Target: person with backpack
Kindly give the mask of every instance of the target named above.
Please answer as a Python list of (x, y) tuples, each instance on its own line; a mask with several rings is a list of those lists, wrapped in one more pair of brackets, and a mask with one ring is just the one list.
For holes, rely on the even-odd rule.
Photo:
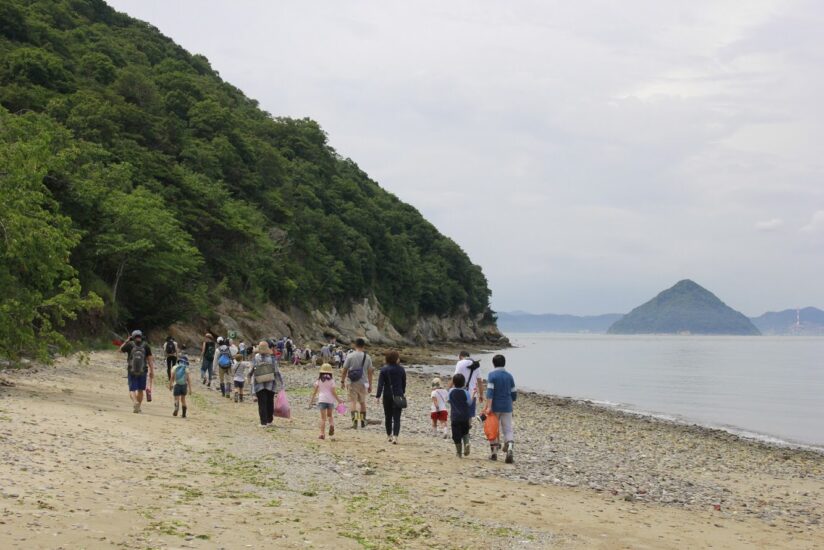
[(357, 338), (355, 342), (355, 351), (349, 354), (344, 362), (341, 377), (341, 388), (346, 389), (348, 383), (348, 395), (353, 429), (357, 429), (359, 423), (361, 428), (366, 428), (367, 396), (372, 385), (374, 369), (372, 360), (365, 350), (365, 339)]
[(212, 332), (206, 332), (201, 349), (201, 380), (203, 384), (210, 388), (213, 375), (213, 363), (216, 350), (216, 346)]
[(407, 404), (405, 395), (406, 389), (406, 372), (399, 362), (399, 353), (395, 350), (390, 350), (385, 355), (385, 364), (380, 371), (376, 395), (378, 402), (382, 400), (385, 418), (385, 424), (388, 441), (393, 444), (397, 444), (399, 435), (402, 410), (406, 408)]
[(189, 361), (187, 356), (183, 355), (179, 359), (173, 371), (173, 378), (170, 377), (169, 384), (169, 389), (173, 392), (174, 404), (173, 416), (177, 416), (181, 405), (182, 405), (182, 418), (187, 418), (187, 406), (186, 397), (191, 391), (192, 386), (189, 369)]
[(488, 376), (486, 393), (487, 401), (484, 411), (485, 415), (495, 414), (499, 424), (499, 437), (495, 440), (490, 442), (491, 448), (490, 460), (497, 460), (497, 451), (501, 448), (500, 441), (500, 432), (503, 432), (503, 439), (505, 444), (503, 449), (506, 455), (505, 462), (511, 464), (514, 460), (513, 456), (514, 452), (513, 403), (518, 398), (514, 378), (505, 368), (506, 362), (504, 355), (495, 355), (492, 360), (494, 369)]
[(470, 440), (469, 436), (470, 422), (474, 415), (474, 400), (472, 399), (470, 391), (466, 389), (466, 380), (463, 374), (458, 373), (452, 376), (452, 387), (447, 395), (451, 410), (451, 421), (452, 439), (456, 448), (457, 457), (469, 456), (470, 452)]
[(126, 342), (121, 345), (120, 351), (127, 354), (127, 374), (130, 397), (133, 402), (133, 413), (140, 413), (143, 400), (144, 392), (151, 391), (154, 375), (154, 361), (150, 346), (144, 340), (143, 333), (139, 330), (134, 330)]
[(476, 417), (476, 403), (483, 403), (484, 399), (483, 393), (484, 389), (483, 381), (481, 378), (480, 363), (471, 358), (469, 352), (463, 351), (459, 353), (459, 361), (457, 362), (454, 374), (460, 374), (464, 377), (466, 389), (469, 391), (472, 402), (471, 409), (472, 417)]
[(291, 338), (287, 338), (285, 342), (286, 360), (290, 362), (292, 361), (293, 354), (294, 350), (294, 344)]
[(218, 337), (218, 345), (216, 353), (216, 360), (219, 376), (219, 383), (222, 396), (230, 399), (232, 391), (231, 383), (232, 379), (231, 371), (234, 364), (232, 350), (228, 341)]
[(279, 390), (283, 388), (283, 379), (279, 369), (277, 360), (273, 355), (267, 341), (261, 341), (258, 346), (256, 354), (252, 362), (251, 374), (253, 389), (257, 399), (261, 427), (267, 427), (272, 425), (274, 416), (274, 404), (275, 396)]
[(166, 360), (167, 376), (168, 380), (171, 381), (171, 375), (172, 367), (177, 364), (179, 351), (178, 345), (171, 335), (168, 335), (164, 345), (164, 351)]

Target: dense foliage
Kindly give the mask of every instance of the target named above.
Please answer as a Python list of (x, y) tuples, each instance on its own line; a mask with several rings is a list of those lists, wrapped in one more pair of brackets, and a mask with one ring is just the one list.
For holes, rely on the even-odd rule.
[(690, 280), (683, 280), (632, 311), (609, 327), (608, 334), (674, 334), (687, 332), (694, 334), (757, 335), (761, 333), (746, 316), (728, 306), (709, 291)]
[[(4, 196), (24, 179), (37, 191), (50, 233), (41, 234), (49, 245), (71, 253), (70, 262), (45, 269), (55, 281), (79, 281), (84, 292), (93, 291), (104, 299), (106, 320), (122, 323), (139, 318), (145, 327), (205, 313), (220, 293), (251, 303), (269, 300), (283, 306), (345, 306), (374, 293), (401, 329), (422, 313), (448, 314), (466, 306), (473, 314), (488, 311), (489, 292), (484, 274), (455, 243), (441, 234), (416, 211), (379, 187), (354, 162), (336, 155), (316, 121), (274, 118), (215, 73), (203, 56), (191, 55), (149, 25), (118, 13), (99, 0), (5, 0), (0, 6), (0, 131), (23, 127), (29, 139), (48, 144), (49, 155), (59, 158), (33, 167), (17, 166), (14, 180), (3, 167)], [(20, 196), (30, 207), (4, 205), (2, 222), (17, 212), (32, 213), (35, 202)], [(0, 291), (5, 299), (21, 280), (0, 275)], [(80, 296), (78, 286), (71, 282), (69, 290)], [(25, 252), (6, 248), (5, 255)], [(56, 251), (49, 258), (67, 257)]]

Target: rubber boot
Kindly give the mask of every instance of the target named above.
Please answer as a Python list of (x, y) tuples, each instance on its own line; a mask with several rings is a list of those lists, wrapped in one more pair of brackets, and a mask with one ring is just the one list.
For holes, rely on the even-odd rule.
[(358, 427), (358, 413), (352, 410), (351, 414), (353, 429), (357, 429)]
[(184, 406), (182, 408), (182, 418), (186, 418), (187, 416), (187, 408), (188, 407)]
[(366, 414), (365, 412), (361, 412), (360, 415), (360, 424), (361, 428), (365, 428), (366, 426)]
[(490, 460), (495, 461), (497, 460), (498, 446), (499, 445), (495, 443), (491, 443), (490, 446), (491, 449)]
[(469, 456), (470, 452), (470, 438), (468, 434), (463, 437), (464, 452), (464, 456)]
[(508, 464), (512, 464), (514, 461), (514, 441), (507, 441), (505, 446), (506, 452), (506, 457), (505, 462)]
[(462, 449), (462, 443), (460, 442), (456, 442), (455, 445), (456, 449), (456, 453), (458, 457), (458, 458), (462, 458), (463, 454)]

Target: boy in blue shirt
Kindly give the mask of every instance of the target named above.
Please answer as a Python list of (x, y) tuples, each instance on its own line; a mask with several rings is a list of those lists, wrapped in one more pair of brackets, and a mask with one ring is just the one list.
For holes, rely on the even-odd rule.
[(497, 460), (497, 452), (500, 447), (501, 431), (505, 442), (504, 449), (506, 456), (506, 463), (511, 464), (514, 460), (513, 452), (514, 440), (513, 413), (513, 403), (517, 398), (517, 390), (513, 376), (505, 368), (506, 361), (504, 355), (495, 355), (492, 360), (494, 369), (488, 376), (486, 388), (486, 396), (487, 400), (484, 413), (488, 414), (493, 413), (497, 416), (499, 424), (499, 432), (498, 439), (491, 442), (491, 460)]

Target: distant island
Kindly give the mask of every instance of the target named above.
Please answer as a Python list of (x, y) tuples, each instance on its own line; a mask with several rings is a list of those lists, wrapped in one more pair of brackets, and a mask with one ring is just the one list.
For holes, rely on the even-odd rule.
[(518, 311), (512, 312), (497, 312), (498, 328), (504, 332), (544, 332), (567, 333), (605, 333), (612, 324), (624, 315), (617, 313), (589, 316), (581, 316), (565, 314), (534, 314)]
[(824, 311), (814, 307), (806, 307), (798, 309), (788, 309), (776, 312), (768, 312), (751, 319), (754, 324), (763, 334), (772, 335), (786, 335), (819, 336), (824, 335)]
[(670, 288), (662, 292), (651, 300), (636, 308), (613, 324), (608, 330), (608, 334), (678, 334), (683, 333), (713, 335), (760, 335), (761, 333), (748, 317), (728, 306), (709, 291), (691, 280), (682, 280)]

